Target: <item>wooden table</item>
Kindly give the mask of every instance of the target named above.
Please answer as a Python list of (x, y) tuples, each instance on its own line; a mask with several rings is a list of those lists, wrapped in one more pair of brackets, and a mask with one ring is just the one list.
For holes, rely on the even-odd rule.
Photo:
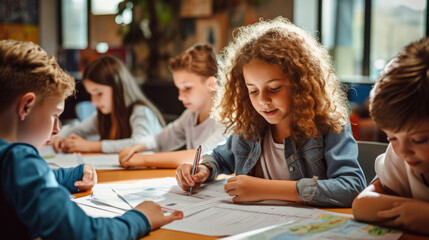
[[(97, 170), (98, 178), (98, 183), (133, 183), (143, 179), (159, 178), (170, 177), (175, 177), (175, 169), (149, 169), (145, 170)], [(176, 239), (199, 240), (211, 240), (220, 238), (216, 237), (195, 234), (163, 229), (158, 229), (151, 232), (148, 236), (144, 237), (144, 240)], [(322, 208), (320, 209), (334, 212), (348, 214), (352, 214), (351, 208)], [(405, 233), (400, 239), (425, 240), (429, 240), (429, 237), (424, 237), (416, 235), (410, 234)], [(74, 194), (78, 197), (82, 197), (91, 194), (91, 192), (85, 192)]]

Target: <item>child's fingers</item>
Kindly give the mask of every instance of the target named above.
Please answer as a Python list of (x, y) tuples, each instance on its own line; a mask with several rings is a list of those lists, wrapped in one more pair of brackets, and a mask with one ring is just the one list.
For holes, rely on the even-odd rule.
[(62, 150), (63, 141), (62, 139), (60, 140), (54, 138), (52, 145), (55, 152), (57, 153), (61, 150)]
[(378, 217), (387, 218), (391, 218), (396, 217), (400, 215), (400, 213), (398, 209), (398, 208), (395, 207), (387, 210), (378, 211), (377, 214)]
[(92, 171), (87, 171), (83, 176), (83, 177), (82, 181), (86, 182), (90, 182), (93, 178), (92, 174), (93, 175)]
[(75, 139), (80, 138), (77, 134), (73, 133), (72, 133), (67, 137), (70, 139)]
[(237, 185), (233, 183), (228, 183), (224, 185), (224, 191), (230, 196), (235, 196), (239, 195), (239, 192), (237, 188)]
[(174, 212), (168, 216), (165, 216), (165, 219), (164, 224), (167, 224), (175, 220), (178, 220), (183, 218), (183, 212), (181, 211), (176, 211)]
[(238, 180), (237, 176), (235, 176), (227, 179), (227, 183), (231, 183), (237, 181)]
[(53, 145), (52, 145), (55, 152), (55, 153), (59, 153), (60, 149), (59, 144), (54, 142)]
[(192, 165), (190, 164), (183, 164), (183, 165), (179, 167), (181, 175), (186, 182), (189, 186), (194, 186), (195, 184), (195, 183), (191, 177), (190, 172), (191, 174)]
[(200, 172), (192, 176), (192, 180), (196, 183), (199, 183), (204, 181), (207, 177), (205, 172)]
[(229, 195), (231, 196), (235, 196), (237, 197), (233, 197), (232, 200), (234, 203), (245, 202), (246, 200), (241, 196), (233, 195)]
[(124, 167), (128, 167), (128, 162), (130, 158), (128, 157), (127, 156), (127, 149), (129, 148), (124, 148), (126, 149), (121, 150), (119, 154), (119, 163)]
[(79, 180), (75, 182), (74, 185), (75, 186), (77, 187), (85, 185), (85, 182), (81, 180)]
[(120, 152), (119, 156), (119, 160), (123, 162), (128, 162), (134, 154), (135, 152), (131, 149), (124, 149), (124, 150)]
[(119, 158), (119, 162), (121, 166), (126, 167), (128, 167), (128, 159), (125, 159)]
[(176, 169), (176, 180), (178, 184), (182, 189), (182, 190), (187, 191), (188, 191), (190, 187), (189, 185), (183, 176), (183, 172), (182, 174), (183, 169), (180, 167)]

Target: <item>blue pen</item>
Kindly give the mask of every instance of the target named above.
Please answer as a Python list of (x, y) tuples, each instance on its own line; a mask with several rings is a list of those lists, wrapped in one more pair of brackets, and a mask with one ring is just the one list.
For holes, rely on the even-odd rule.
[[(191, 172), (191, 179), (193, 175), (197, 173), (197, 170), (199, 163), (201, 152), (201, 144), (197, 149), (193, 164)], [(192, 193), (192, 187), (190, 187), (190, 191), (189, 195), (193, 194)]]

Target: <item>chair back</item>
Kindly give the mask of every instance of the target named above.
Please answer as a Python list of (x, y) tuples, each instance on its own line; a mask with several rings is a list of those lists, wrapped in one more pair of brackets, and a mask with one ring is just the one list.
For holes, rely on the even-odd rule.
[(375, 167), (375, 160), (378, 156), (386, 151), (388, 144), (386, 143), (366, 141), (357, 141), (358, 147), (358, 160), (364, 173), (366, 180), (368, 186), (376, 175), (374, 165)]

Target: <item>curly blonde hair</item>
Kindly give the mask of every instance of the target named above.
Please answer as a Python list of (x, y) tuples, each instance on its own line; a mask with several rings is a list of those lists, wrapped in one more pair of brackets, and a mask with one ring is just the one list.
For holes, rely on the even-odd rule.
[(54, 57), (50, 56), (39, 46), (31, 42), (24, 42), (13, 40), (0, 40), (0, 102), (3, 107), (0, 109), (0, 113), (7, 106), (9, 106), (17, 97), (28, 92), (34, 92), (36, 95), (36, 100), (39, 104), (47, 96), (59, 94), (64, 94), (65, 97), (73, 95), (75, 87), (75, 82), (74, 78), (62, 70)]
[(251, 103), (243, 74), (243, 67), (253, 59), (257, 59), (267, 63), (276, 65), (282, 69), (290, 82), (291, 104), (291, 126), (293, 139), (298, 140), (310, 137), (317, 138), (318, 134), (332, 131), (337, 133), (342, 131), (348, 120), (349, 110), (347, 106), (347, 97), (343, 87), (334, 73), (331, 59), (326, 50), (308, 33), (297, 27), (284, 18), (278, 17), (273, 20), (261, 20), (254, 24), (238, 28), (233, 32), (234, 38), (221, 52), (218, 78), (221, 86), (217, 93), (213, 110), (213, 116), (219, 121), (224, 124), (236, 134), (243, 135), (246, 139), (259, 140), (269, 124), (253, 107)]

